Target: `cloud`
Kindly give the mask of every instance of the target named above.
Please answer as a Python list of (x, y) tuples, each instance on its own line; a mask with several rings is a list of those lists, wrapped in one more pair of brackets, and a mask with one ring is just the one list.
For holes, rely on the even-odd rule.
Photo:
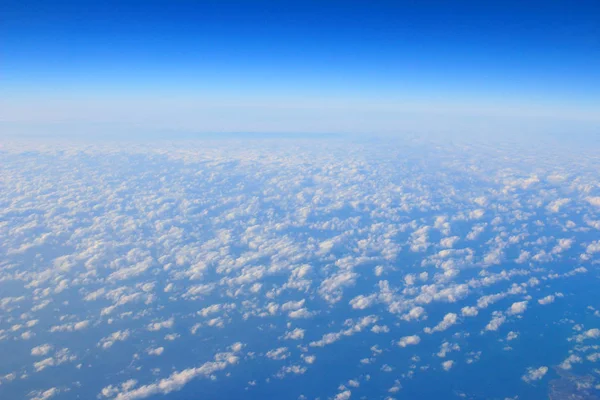
[(275, 349), (271, 350), (266, 353), (266, 357), (275, 360), (283, 360), (289, 357), (291, 355), (290, 354), (287, 347), (282, 347)]
[(304, 319), (312, 317), (314, 314), (314, 312), (311, 312), (305, 308), (303, 308), (293, 311), (292, 311), (288, 314), (289, 318), (296, 319)]
[[(219, 371), (226, 369), (227, 367), (238, 363), (239, 359), (237, 355), (237, 351), (233, 350), (230, 352), (215, 353), (214, 361), (208, 361), (198, 367), (190, 368), (174, 372), (168, 377), (153, 383), (141, 386), (137, 388), (124, 388), (115, 395), (115, 400), (133, 400), (146, 398), (158, 394), (167, 394), (181, 389), (192, 380), (201, 377), (208, 377)], [(229, 348), (233, 349), (241, 349), (240, 345), (236, 343)]]
[(457, 236), (451, 236), (453, 237), (448, 237), (444, 238), (440, 241), (440, 245), (443, 247), (450, 248), (454, 247), (454, 245), (461, 239)]
[(146, 351), (148, 355), (159, 356), (164, 352), (164, 347), (159, 347), (157, 348), (150, 348)]
[(545, 305), (553, 303), (555, 300), (555, 296), (553, 295), (549, 295), (537, 300), (540, 305)]
[(303, 339), (305, 334), (305, 330), (300, 328), (295, 328), (294, 330), (286, 332), (283, 337), (284, 339), (293, 340), (299, 340)]
[(572, 354), (559, 365), (562, 369), (567, 370), (568, 370), (572, 368), (572, 364), (581, 363), (583, 362), (583, 360), (580, 356), (573, 354)]
[(442, 361), (442, 366), (445, 371), (449, 371), (453, 366), (454, 365), (454, 361), (452, 360), (448, 360), (443, 362)]
[(553, 201), (546, 207), (548, 211), (552, 212), (553, 213), (558, 213), (563, 206), (569, 203), (570, 203), (571, 200), (566, 198), (561, 198), (563, 199), (558, 199)]
[(331, 303), (335, 303), (341, 300), (342, 294), (342, 289), (346, 287), (354, 286), (354, 285), (359, 274), (348, 271), (342, 271), (323, 280), (320, 286), (319, 291), (322, 297), (327, 301)]
[(478, 310), (476, 307), (466, 306), (461, 309), (461, 315), (467, 317), (473, 317), (478, 315)]
[(64, 348), (59, 350), (51, 357), (46, 358), (40, 361), (34, 362), (34, 368), (37, 373), (49, 367), (57, 366), (63, 364), (67, 362), (74, 362), (77, 358), (75, 355), (71, 354), (68, 348)]
[(359, 310), (365, 309), (372, 306), (376, 301), (377, 297), (376, 295), (365, 296), (363, 295), (359, 295), (354, 298), (350, 301), (350, 305), (351, 305), (353, 309), (361, 309)]
[(585, 340), (592, 339), (596, 339), (600, 338), (600, 329), (596, 328), (592, 328), (579, 335), (578, 334), (575, 338), (577, 342), (582, 342)]
[(34, 391), (31, 395), (30, 400), (48, 400), (54, 397), (61, 392), (60, 391), (59, 389), (55, 387), (42, 391)]
[(544, 366), (540, 366), (542, 367), (534, 368), (532, 367), (528, 368), (526, 374), (522, 375), (522, 380), (529, 383), (535, 381), (540, 380), (545, 376), (548, 371), (548, 367)]
[(371, 329), (372, 332), (375, 333), (389, 333), (390, 331), (389, 327), (386, 325), (374, 325)]
[(500, 312), (495, 312), (490, 322), (486, 325), (485, 330), (488, 331), (497, 331), (502, 324), (506, 321), (506, 317)]
[(86, 328), (90, 325), (90, 321), (88, 320), (83, 320), (85, 321), (81, 321), (73, 323), (69, 323), (61, 325), (57, 325), (53, 326), (50, 328), (50, 332), (70, 332), (82, 330)]
[(36, 356), (44, 356), (48, 354), (53, 348), (53, 346), (49, 344), (44, 344), (35, 347), (31, 349), (31, 355)]
[(453, 313), (449, 313), (444, 316), (442, 321), (437, 325), (433, 328), (425, 328), (424, 331), (429, 334), (436, 332), (439, 332), (447, 330), (448, 328), (457, 323), (458, 318), (457, 314)]
[(527, 309), (528, 301), (520, 301), (522, 302), (517, 302), (513, 303), (507, 311), (507, 314), (511, 315), (515, 315), (524, 313)]
[(600, 251), (600, 241), (592, 241), (586, 248), (586, 253), (591, 254), (599, 253)]
[(586, 197), (586, 201), (591, 205), (596, 207), (600, 207), (600, 196), (595, 196), (597, 197)]
[(351, 395), (351, 391), (349, 390), (345, 390), (335, 395), (334, 400), (346, 400), (350, 399)]
[(424, 308), (420, 306), (416, 306), (411, 309), (408, 313), (404, 314), (401, 318), (406, 321), (417, 320), (418, 320), (426, 318), (426, 313)]
[(405, 347), (419, 344), (421, 340), (421, 338), (417, 335), (413, 335), (411, 336), (406, 336), (401, 338), (398, 342), (398, 346), (403, 347)]
[(302, 357), (304, 361), (308, 364), (313, 364), (316, 360), (316, 356), (314, 355), (304, 355), (303, 353)]
[(110, 335), (100, 340), (99, 344), (103, 349), (107, 349), (111, 347), (115, 342), (119, 341), (123, 341), (127, 340), (130, 336), (131, 334), (130, 330), (126, 329), (124, 330), (114, 332)]
[(151, 323), (147, 325), (147, 330), (150, 331), (158, 331), (162, 329), (168, 329), (173, 327), (174, 325), (174, 319), (173, 317), (169, 318), (169, 319), (161, 321)]
[(377, 322), (378, 317), (371, 315), (372, 316), (367, 316), (360, 319), (356, 322), (349, 320), (347, 322), (349, 328), (336, 332), (324, 334), (320, 340), (311, 342), (309, 345), (312, 347), (323, 347), (330, 344), (336, 342), (342, 338), (346, 336), (351, 336), (361, 331), (365, 328)]

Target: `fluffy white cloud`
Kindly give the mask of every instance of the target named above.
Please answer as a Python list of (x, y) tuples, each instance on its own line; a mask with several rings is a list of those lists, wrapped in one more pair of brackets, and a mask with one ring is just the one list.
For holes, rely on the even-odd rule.
[(448, 360), (443, 362), (442, 363), (442, 367), (445, 371), (449, 371), (453, 366), (454, 365), (454, 361), (452, 360)]
[(148, 355), (160, 356), (164, 351), (164, 347), (158, 347), (156, 348), (150, 348), (146, 351)]
[[(237, 355), (237, 351), (233, 350), (230, 352), (224, 352), (215, 354), (214, 361), (209, 361), (197, 367), (174, 372), (168, 377), (153, 383), (134, 388), (130, 387), (124, 387), (114, 396), (115, 400), (133, 400), (146, 398), (158, 394), (167, 394), (179, 390), (192, 380), (199, 377), (208, 377), (219, 371), (226, 369), (229, 366), (238, 363), (239, 359)], [(238, 344), (233, 344), (230, 349), (242, 349)], [(110, 392), (113, 387), (108, 387), (102, 390)]]
[(404, 314), (401, 318), (404, 320), (409, 321), (414, 320), (418, 320), (422, 319), (426, 317), (426, 313), (424, 308), (420, 306), (416, 306), (411, 309), (408, 313)]
[(35, 347), (31, 349), (31, 355), (36, 356), (44, 356), (48, 354), (53, 348), (54, 347), (50, 344), (46, 343), (47, 344), (40, 345)]
[(399, 347), (405, 347), (419, 344), (421, 340), (421, 338), (417, 335), (410, 335), (412, 336), (407, 336), (403, 337), (397, 342)]
[(466, 306), (461, 309), (461, 314), (466, 317), (473, 317), (478, 315), (478, 310), (476, 307)]
[(555, 300), (555, 296), (553, 295), (549, 295), (537, 300), (540, 305), (545, 305), (553, 303)]
[(376, 301), (377, 297), (376, 295), (365, 296), (363, 295), (359, 295), (354, 298), (350, 301), (350, 305), (355, 309), (365, 309), (372, 306)]
[(295, 328), (294, 330), (286, 332), (283, 337), (285, 339), (298, 340), (303, 339), (305, 334), (305, 330), (300, 328)]
[(432, 328), (426, 328), (423, 330), (427, 333), (431, 333), (444, 331), (446, 330), (453, 325), (457, 323), (458, 319), (458, 318), (457, 314), (453, 313), (449, 313), (444, 316), (442, 321)]
[(506, 321), (506, 317), (501, 313), (495, 313), (490, 322), (486, 325), (485, 330), (488, 331), (497, 331), (502, 324)]
[(522, 301), (520, 302), (516, 302), (511, 305), (507, 311), (508, 314), (511, 315), (521, 314), (525, 312), (527, 308), (528, 302), (529, 301)]
[(169, 318), (169, 319), (161, 321), (151, 323), (147, 325), (147, 329), (150, 331), (158, 331), (162, 329), (168, 329), (173, 327), (174, 323), (174, 319), (173, 317)]
[(534, 368), (532, 367), (528, 368), (526, 374), (523, 375), (522, 378), (525, 382), (529, 382), (536, 381), (541, 379), (545, 376), (548, 371), (548, 367), (544, 366), (540, 366), (542, 367)]

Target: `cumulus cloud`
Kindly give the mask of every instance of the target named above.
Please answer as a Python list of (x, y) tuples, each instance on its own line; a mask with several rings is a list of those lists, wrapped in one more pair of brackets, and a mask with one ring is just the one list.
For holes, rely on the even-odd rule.
[(164, 347), (158, 347), (156, 348), (150, 348), (146, 351), (148, 355), (160, 356), (164, 351)]
[(544, 366), (540, 366), (542, 367), (535, 368), (531, 367), (527, 369), (526, 373), (522, 376), (522, 380), (529, 383), (535, 381), (540, 380), (545, 376), (548, 371), (548, 367)]
[(476, 307), (466, 306), (461, 309), (461, 312), (462, 316), (469, 317), (473, 317), (478, 315), (478, 310)]
[(303, 339), (305, 334), (305, 330), (300, 328), (295, 328), (294, 330), (286, 332), (283, 337), (285, 339), (298, 340)]
[(363, 295), (359, 295), (354, 298), (350, 301), (350, 305), (355, 309), (365, 309), (372, 306), (375, 302), (377, 297), (376, 295), (365, 296)]
[(515, 315), (524, 313), (526, 311), (527, 307), (528, 301), (520, 301), (522, 302), (517, 302), (513, 303), (507, 311), (507, 314), (511, 315)]
[(488, 331), (497, 331), (502, 324), (506, 321), (506, 317), (501, 313), (499, 312), (495, 312), (490, 322), (486, 325), (485, 330)]
[[(241, 344), (237, 343), (230, 347), (233, 351), (217, 353), (213, 361), (209, 361), (197, 367), (190, 368), (174, 372), (168, 377), (153, 383), (134, 388), (130, 387), (123, 387), (116, 393), (115, 400), (133, 400), (146, 398), (157, 394), (161, 394), (165, 395), (175, 391), (179, 390), (192, 380), (201, 377), (208, 377), (219, 371), (226, 369), (227, 367), (238, 363), (239, 359), (237, 354), (241, 348)], [(115, 388), (111, 386), (103, 389), (103, 392), (111, 393), (111, 389)]]
[(428, 327), (424, 329), (425, 332), (430, 334), (435, 332), (439, 332), (447, 330), (448, 328), (457, 323), (458, 319), (458, 318), (457, 314), (453, 313), (449, 313), (444, 316), (442, 321), (435, 326), (436, 327), (430, 328)]
[(401, 338), (398, 342), (398, 346), (403, 347), (405, 347), (419, 344), (421, 340), (421, 338), (417, 335), (412, 335), (410, 336), (406, 336)]
[(585, 340), (592, 339), (596, 339), (600, 338), (600, 329), (596, 328), (593, 328), (586, 331), (581, 334), (576, 336), (576, 341), (578, 342), (582, 342)]
[(416, 320), (420, 320), (426, 318), (426, 313), (424, 308), (420, 306), (414, 306), (408, 313), (404, 314), (401, 318), (406, 321)]
[(555, 296), (553, 295), (549, 295), (537, 300), (540, 305), (545, 305), (553, 303), (555, 300)]
[(328, 333), (322, 336), (320, 340), (311, 342), (309, 345), (313, 347), (323, 347), (330, 344), (336, 342), (344, 337), (351, 336), (362, 331), (367, 327), (372, 325), (376, 323), (379, 317), (373, 316), (367, 316), (362, 318), (355, 322), (350, 320), (347, 321), (349, 327), (340, 331), (336, 332)]
[(101, 339), (99, 344), (103, 349), (107, 349), (113, 346), (114, 343), (118, 341), (123, 341), (127, 340), (130, 336), (131, 334), (130, 330), (126, 329), (125, 330), (117, 331), (104, 338)]
[(150, 331), (158, 331), (162, 329), (168, 329), (173, 327), (174, 323), (174, 319), (173, 317), (169, 318), (169, 319), (161, 321), (151, 323), (147, 325), (147, 329)]
[(53, 348), (53, 346), (47, 343), (35, 347), (31, 349), (31, 355), (34, 356), (44, 356), (48, 354)]
[(266, 357), (275, 360), (283, 360), (287, 358), (290, 354), (287, 347), (282, 347), (275, 349), (271, 350), (266, 353)]
[(445, 371), (449, 371), (453, 366), (454, 365), (454, 361), (452, 360), (448, 360), (443, 362), (442, 363), (442, 367)]

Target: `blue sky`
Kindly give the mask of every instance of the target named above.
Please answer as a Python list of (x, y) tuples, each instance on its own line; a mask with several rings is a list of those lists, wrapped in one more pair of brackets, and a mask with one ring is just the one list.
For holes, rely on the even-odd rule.
[(389, 133), (418, 130), (449, 131), (508, 123), (509, 129), (532, 125), (531, 130), (574, 128), (595, 131), (600, 124), (600, 26), (600, 6), (595, 2), (428, 2), (205, 1), (18, 2), (12, 1), (4, 4), (2, 75), (0, 82), (3, 127), (21, 132), (66, 124), (75, 132), (93, 124), (127, 127), (196, 131), (349, 132), (379, 131)]

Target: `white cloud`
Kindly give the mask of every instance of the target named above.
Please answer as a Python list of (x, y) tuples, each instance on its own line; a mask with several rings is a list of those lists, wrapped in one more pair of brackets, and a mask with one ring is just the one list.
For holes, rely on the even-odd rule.
[(565, 198), (561, 198), (563, 199), (558, 199), (553, 201), (546, 207), (548, 211), (552, 212), (553, 213), (558, 213), (562, 207), (570, 202), (572, 200)]
[(368, 295), (370, 296), (359, 295), (354, 298), (350, 301), (350, 305), (355, 309), (361, 309), (359, 310), (365, 309), (372, 306), (376, 301), (377, 297), (376, 295)]
[(458, 236), (451, 236), (453, 237), (448, 237), (444, 238), (440, 241), (440, 245), (443, 247), (449, 248), (453, 248), (454, 246), (460, 239)]
[(156, 348), (151, 348), (147, 349), (147, 353), (148, 355), (159, 356), (164, 352), (164, 347), (160, 347)]
[(523, 301), (519, 302), (516, 302), (511, 305), (507, 311), (507, 314), (511, 315), (515, 315), (524, 313), (527, 309), (528, 301)]
[(53, 348), (53, 346), (49, 344), (44, 344), (35, 347), (31, 349), (31, 355), (36, 356), (44, 356), (48, 354)]
[(60, 393), (59, 389), (55, 387), (42, 391), (36, 391), (31, 394), (30, 400), (46, 400), (50, 399)]
[(538, 303), (542, 305), (545, 305), (553, 303), (555, 300), (555, 296), (553, 295), (548, 295), (538, 300)]
[(172, 328), (174, 324), (174, 319), (173, 317), (169, 318), (169, 319), (161, 321), (151, 323), (147, 325), (147, 329), (150, 331), (158, 331), (162, 329), (165, 329)]
[(411, 309), (408, 313), (404, 314), (401, 318), (406, 321), (417, 320), (418, 320), (426, 318), (426, 313), (424, 308), (420, 306), (416, 306)]
[(299, 340), (303, 339), (305, 334), (305, 330), (300, 328), (295, 328), (294, 330), (286, 332), (283, 337), (284, 339)]
[(351, 391), (349, 390), (344, 390), (336, 395), (334, 398), (334, 400), (346, 400), (350, 399), (351, 395)]
[(478, 315), (478, 310), (476, 307), (466, 306), (461, 309), (461, 312), (462, 316), (469, 317), (473, 317)]
[(589, 204), (593, 206), (600, 207), (600, 196), (595, 196), (597, 197), (587, 197), (586, 200)]
[(458, 318), (457, 314), (453, 313), (449, 313), (444, 316), (442, 321), (437, 325), (433, 328), (425, 328), (424, 330), (425, 332), (430, 334), (435, 332), (439, 332), (447, 330), (448, 328), (457, 323)]
[(583, 362), (583, 360), (580, 356), (573, 354), (572, 354), (560, 364), (560, 367), (565, 370), (568, 370), (572, 368), (572, 364), (581, 363)]
[(275, 349), (271, 350), (266, 353), (266, 357), (275, 360), (283, 360), (289, 357), (291, 355), (290, 354), (287, 347), (282, 347)]
[[(197, 367), (190, 368), (174, 372), (168, 377), (153, 383), (134, 388), (127, 387), (121, 389), (115, 397), (115, 400), (134, 400), (146, 398), (158, 394), (167, 394), (179, 390), (192, 380), (199, 377), (208, 377), (219, 371), (225, 370), (228, 366), (238, 363), (239, 359), (235, 350), (231, 352), (224, 352), (215, 354), (214, 361), (209, 361)], [(241, 346), (233, 345), (232, 347), (238, 348)]]
[(50, 328), (50, 332), (70, 332), (82, 330), (88, 327), (91, 321), (85, 320), (73, 323), (69, 323), (61, 325), (57, 325), (53, 326)]
[(302, 355), (303, 360), (308, 364), (313, 364), (316, 360), (316, 356), (314, 355)]
[(409, 336), (401, 337), (397, 344), (401, 347), (405, 347), (413, 345), (416, 345), (420, 343), (421, 339), (418, 335), (413, 335)]
[(443, 362), (442, 361), (442, 366), (445, 371), (449, 371), (453, 366), (454, 365), (454, 361), (452, 360), (448, 360)]
[(120, 341), (124, 341), (128, 339), (130, 337), (131, 333), (128, 329), (124, 329), (126, 330), (117, 331), (106, 337), (101, 339), (99, 344), (103, 349), (107, 349), (111, 347), (115, 342)]
[(498, 312), (494, 313), (493, 317), (490, 322), (486, 325), (485, 330), (488, 331), (497, 331), (502, 324), (506, 321), (506, 317), (501, 313)]
[(576, 341), (579, 342), (583, 342), (584, 340), (591, 339), (596, 339), (600, 338), (600, 329), (596, 328), (592, 328), (579, 335), (576, 336)]
[(531, 368), (533, 367), (528, 368), (526, 374), (522, 375), (522, 380), (529, 383), (530, 382), (539, 380), (543, 378), (548, 371), (548, 367), (544, 366), (542, 366), (538, 368)]

